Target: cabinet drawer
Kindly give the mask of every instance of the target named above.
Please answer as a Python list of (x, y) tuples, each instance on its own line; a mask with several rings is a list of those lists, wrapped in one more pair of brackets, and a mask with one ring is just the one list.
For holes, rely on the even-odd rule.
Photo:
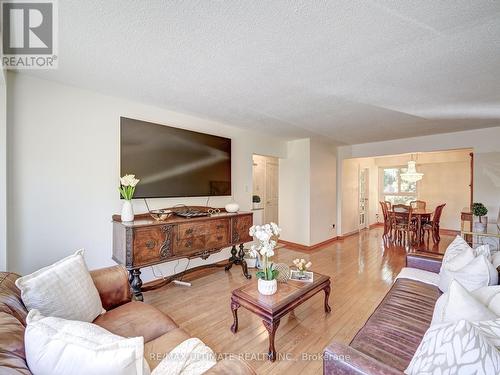
[(211, 249), (216, 248), (221, 248), (227, 246), (229, 243), (229, 237), (227, 231), (222, 231), (219, 233), (211, 233), (208, 237), (207, 235), (206, 247)]
[(175, 255), (187, 255), (198, 252), (204, 249), (206, 245), (206, 236), (198, 236), (196, 237), (190, 237), (179, 239), (175, 242), (174, 251)]
[(180, 224), (178, 227), (178, 239), (182, 239), (190, 237), (195, 237), (202, 236), (208, 234), (209, 230), (208, 224), (206, 223), (188, 223), (184, 224)]
[(250, 242), (254, 239), (249, 235), (249, 229), (253, 224), (253, 215), (246, 215), (244, 216), (234, 217), (232, 225), (232, 243), (239, 243)]
[(158, 227), (154, 228), (137, 228), (134, 232), (134, 246), (133, 261), (135, 267), (142, 264), (146, 264), (160, 260), (160, 249), (165, 240), (165, 233)]
[(221, 220), (212, 220), (209, 225), (209, 232), (211, 233), (215, 233), (228, 232), (229, 230), (229, 221), (228, 219), (225, 219)]

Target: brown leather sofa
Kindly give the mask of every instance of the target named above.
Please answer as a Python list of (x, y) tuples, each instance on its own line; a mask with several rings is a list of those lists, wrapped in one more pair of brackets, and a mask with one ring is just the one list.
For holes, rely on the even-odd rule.
[[(103, 306), (108, 311), (93, 322), (115, 334), (126, 337), (143, 336), (145, 343), (145, 357), (149, 364), (151, 369), (155, 368), (165, 354), (190, 336), (171, 319), (153, 306), (140, 302), (132, 301), (127, 274), (121, 265), (107, 268), (91, 271), (93, 280), (99, 292)], [(24, 342), (24, 333), (26, 322), (27, 311), (21, 299), (20, 291), (14, 284), (19, 275), (12, 273), (1, 272), (0, 277), (0, 374), (4, 375), (17, 374), (31, 374), (25, 359)], [(236, 356), (218, 362), (206, 374), (255, 374), (252, 368)]]
[[(435, 303), (442, 293), (436, 286), (408, 279), (398, 279), (365, 324), (352, 340), (348, 346), (334, 341), (324, 350), (323, 363), (323, 374), (348, 375), (346, 374), (401, 375), (407, 367), (431, 322)], [(407, 267), (423, 269), (432, 272), (438, 273), (441, 265), (442, 255), (427, 253), (407, 254)]]

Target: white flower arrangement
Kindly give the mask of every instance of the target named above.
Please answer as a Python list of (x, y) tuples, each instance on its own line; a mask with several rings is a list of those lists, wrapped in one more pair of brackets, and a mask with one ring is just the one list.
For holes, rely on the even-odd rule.
[(312, 265), (313, 264), (309, 261), (310, 262), (306, 262), (306, 260), (296, 258), (298, 259), (293, 260), (293, 263), (301, 273), (302, 273), (308, 270)]
[(272, 280), (276, 278), (278, 274), (278, 271), (272, 268), (272, 263), (270, 263), (270, 257), (274, 256), (274, 249), (277, 245), (277, 241), (280, 235), (281, 231), (277, 224), (273, 223), (262, 225), (261, 226), (257, 225), (252, 226), (249, 231), (250, 236), (254, 237), (256, 243), (253, 244), (249, 253), (251, 257), (257, 257), (262, 260), (263, 270), (258, 272), (257, 271), (257, 277), (265, 280)]
[(130, 201), (133, 197), (135, 190), (136, 185), (138, 184), (140, 180), (135, 178), (135, 175), (128, 174), (120, 178), (120, 185), (119, 190), (121, 195), (125, 200), (129, 200)]

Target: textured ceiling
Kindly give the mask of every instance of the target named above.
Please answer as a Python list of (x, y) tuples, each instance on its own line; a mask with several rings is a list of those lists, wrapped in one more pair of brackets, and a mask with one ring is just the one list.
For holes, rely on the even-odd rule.
[(187, 1), (59, 0), (59, 69), (54, 71), (36, 71), (29, 74), (147, 103), (249, 129), (266, 131), (287, 139), (316, 135), (351, 144), (500, 125), (500, 1), (486, 0), (351, 1), (213, 0)]

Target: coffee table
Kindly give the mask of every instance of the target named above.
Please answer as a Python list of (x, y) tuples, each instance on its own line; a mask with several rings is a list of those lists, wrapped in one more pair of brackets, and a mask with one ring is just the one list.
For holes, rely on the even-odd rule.
[(241, 306), (252, 312), (263, 319), (262, 321), (269, 334), (269, 346), (268, 357), (273, 363), (276, 359), (275, 340), (275, 334), (282, 317), (307, 300), (319, 292), (324, 290), (324, 307), (326, 314), (331, 311), (328, 301), (331, 288), (330, 285), (330, 277), (314, 272), (314, 282), (302, 282), (293, 280), (289, 280), (285, 283), (278, 283), (278, 291), (273, 295), (269, 296), (261, 295), (257, 289), (257, 280), (254, 280), (237, 289), (233, 290), (231, 298), (231, 308), (234, 321), (231, 327), (231, 332), (236, 333), (238, 329), (238, 321), (237, 310)]

